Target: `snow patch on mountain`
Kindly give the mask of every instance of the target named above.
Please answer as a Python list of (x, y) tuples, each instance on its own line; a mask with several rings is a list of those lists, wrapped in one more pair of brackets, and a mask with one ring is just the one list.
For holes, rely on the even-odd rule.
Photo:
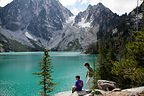
[(28, 45), (29, 46), (34, 47), (28, 39), (23, 32), (19, 30), (20, 31), (14, 32), (13, 32), (9, 30), (1, 28), (0, 29), (0, 33), (6, 37), (6, 38), (17, 41), (22, 44), (24, 45)]
[(72, 24), (73, 25), (75, 21), (75, 17), (77, 16), (72, 16), (67, 19), (69, 20), (66, 20), (67, 25), (68, 24)]
[(35, 41), (36, 41), (38, 40), (33, 37), (27, 32), (25, 34), (26, 37)]
[(84, 22), (87, 21), (83, 18), (82, 17), (81, 22), (78, 23), (78, 26), (81, 27), (85, 28), (86, 27), (90, 27), (91, 23), (89, 22)]

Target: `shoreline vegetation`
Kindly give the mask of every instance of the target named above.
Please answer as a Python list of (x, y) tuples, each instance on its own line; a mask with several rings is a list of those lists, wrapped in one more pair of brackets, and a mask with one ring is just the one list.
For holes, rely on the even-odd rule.
[(98, 80), (100, 79), (113, 81), (117, 83), (118, 87), (123, 89), (137, 87), (144, 86), (144, 77), (143, 79), (144, 73), (144, 57), (143, 59), (144, 53), (144, 30), (140, 31), (134, 32), (132, 32), (132, 36), (129, 38), (129, 42), (124, 46), (126, 47), (120, 47), (124, 44), (121, 44), (119, 47), (119, 51), (116, 53), (115, 54), (116, 51), (114, 46), (110, 46), (109, 48), (104, 47), (100, 48), (99, 53), (98, 60), (94, 63), (95, 69), (95, 75), (93, 83), (94, 83), (93, 89), (98, 88), (97, 83)]

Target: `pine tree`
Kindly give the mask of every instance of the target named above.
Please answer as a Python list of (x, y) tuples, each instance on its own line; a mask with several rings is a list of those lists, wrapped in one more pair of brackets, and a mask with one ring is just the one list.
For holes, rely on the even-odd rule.
[(115, 52), (116, 52), (115, 49), (116, 51), (116, 46), (115, 42), (116, 42), (114, 38), (109, 38), (111, 39), (103, 40), (99, 41), (99, 52), (97, 61), (94, 63), (94, 67), (95, 71), (94, 78), (93, 82), (94, 84), (93, 88), (97, 88), (97, 82), (99, 79), (116, 81), (113, 79), (115, 79), (115, 75), (113, 75), (111, 71), (112, 71), (113, 63), (113, 62), (118, 60), (117, 59)]
[(47, 50), (45, 50), (44, 53), (43, 61), (39, 64), (40, 68), (39, 71), (41, 72), (37, 73), (32, 73), (35, 75), (39, 75), (37, 76), (41, 78), (41, 79), (39, 83), (39, 84), (42, 88), (41, 92), (40, 90), (40, 95), (43, 96), (50, 96), (50, 94), (49, 93), (53, 91), (55, 89), (54, 85), (57, 85), (51, 81), (53, 81), (51, 74), (52, 72), (53, 74), (52, 68), (53, 70), (53, 67), (50, 61), (52, 60), (49, 58), (51, 56), (49, 55)]
[(100, 71), (101, 67), (101, 64), (99, 62), (101, 58), (101, 54), (98, 54), (98, 60), (97, 58), (96, 62), (93, 63), (94, 68), (94, 72), (93, 83), (92, 81), (93, 85), (92, 88), (95, 89), (97, 89), (98, 88), (97, 81), (101, 79)]
[(144, 31), (139, 31), (141, 32), (133, 32), (131, 37), (132, 39), (131, 38), (131, 43), (128, 43), (126, 46), (126, 51), (127, 51), (125, 55), (126, 56), (123, 56), (121, 61), (117, 61), (113, 63), (112, 74), (113, 72), (113, 74), (118, 76), (117, 79), (118, 80), (117, 83), (118, 83), (120, 87), (125, 88), (138, 86), (142, 86), (144, 83), (144, 77), (143, 79), (144, 73), (144, 56), (143, 58), (144, 54)]

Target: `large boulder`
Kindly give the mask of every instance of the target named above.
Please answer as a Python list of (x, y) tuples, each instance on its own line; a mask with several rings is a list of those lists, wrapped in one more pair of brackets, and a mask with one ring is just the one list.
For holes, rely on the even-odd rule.
[(97, 85), (98, 83), (98, 87), (101, 91), (102, 90), (110, 91), (116, 88), (116, 83), (112, 81), (102, 80), (98, 80)]
[(102, 95), (103, 96), (144, 96), (144, 86), (141, 87), (133, 88), (121, 90), (122, 89), (117, 88), (111, 91), (98, 90), (96, 89), (93, 91), (99, 91)]

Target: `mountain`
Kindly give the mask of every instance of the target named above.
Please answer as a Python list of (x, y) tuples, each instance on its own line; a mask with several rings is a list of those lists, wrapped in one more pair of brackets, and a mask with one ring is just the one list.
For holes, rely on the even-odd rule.
[(137, 8), (136, 8), (128, 14), (125, 14), (121, 16), (121, 22), (113, 29), (109, 32), (108, 32), (107, 36), (109, 33), (109, 37), (111, 33), (111, 36), (118, 36), (120, 33), (124, 38), (124, 36), (128, 38), (131, 34), (132, 31), (137, 31), (137, 21), (138, 23), (138, 30), (143, 30), (144, 28), (144, 1), (138, 8), (138, 16), (137, 13)]
[(2, 8), (1, 15), (2, 27), (12, 31), (25, 30), (32, 34), (38, 36), (36, 37), (41, 37), (45, 39), (49, 39), (50, 38), (53, 31), (59, 30), (63, 28), (63, 22), (65, 22), (68, 17), (73, 15), (70, 11), (61, 5), (59, 1), (55, 0), (14, 0), (13, 2), (6, 6), (7, 7)]
[[(136, 8), (128, 14), (124, 14), (121, 16), (120, 17), (120, 23), (117, 23), (119, 24), (110, 30), (106, 32), (108, 33), (104, 34), (104, 35), (102, 39), (101, 39), (96, 43), (90, 44), (88, 48), (86, 49), (86, 53), (98, 53), (99, 49), (101, 44), (108, 47), (108, 46), (112, 47), (112, 45), (116, 53), (119, 51), (123, 50), (123, 51), (125, 50), (125, 46), (130, 42), (131, 42), (131, 37), (130, 39), (132, 32), (133, 31), (137, 31), (137, 27), (139, 31), (144, 30), (144, 1), (138, 8), (138, 15), (137, 12), (137, 8)], [(138, 27), (137, 25), (138, 22)], [(112, 44), (110, 43), (113, 42)]]
[[(87, 49), (90, 45), (102, 39), (109, 37), (114, 36), (122, 32), (123, 32), (124, 35), (129, 33), (133, 28), (128, 29), (129, 27), (127, 26), (136, 26), (131, 23), (135, 23), (135, 11), (130, 13), (129, 15), (125, 14), (121, 16), (119, 16), (111, 11), (110, 9), (106, 7), (101, 3), (98, 4), (93, 6), (89, 5), (87, 9), (85, 11), (81, 12), (76, 16), (73, 16), (73, 15), (69, 10), (62, 6), (58, 0), (15, 0), (3, 8), (0, 8), (0, 34), (10, 41), (15, 41), (21, 44), (17, 44), (17, 45), (22, 46), (28, 46), (30, 50), (41, 50), (42, 48), (46, 48), (50, 50), (62, 50), (74, 51), (78, 50), (78, 51)], [(8, 51), (18, 50), (11, 46), (7, 46), (10, 44), (6, 44), (6, 46), (10, 47)], [(141, 19), (138, 20), (142, 23), (138, 23), (141, 28), (144, 24)], [(6, 43), (4, 39), (0, 40), (0, 44), (2, 42), (3, 46)], [(139, 18), (144, 18), (143, 17), (143, 13), (140, 13), (139, 13)], [(140, 9), (141, 7), (138, 10), (143, 12), (143, 9)], [(123, 31), (124, 29), (128, 31)]]
[(4, 7), (0, 10), (1, 16), (0, 14), (1, 24), (0, 33), (6, 37), (6, 38), (17, 41), (22, 44), (25, 45), (29, 46), (33, 48), (35, 47), (34, 45), (52, 50), (81, 50), (86, 49), (88, 45), (92, 43), (97, 42), (97, 40), (103, 37), (106, 32), (115, 27), (120, 21), (120, 19), (118, 15), (114, 13), (109, 9), (105, 7), (102, 3), (95, 5), (94, 6), (90, 5), (88, 7), (85, 11), (81, 12), (76, 16), (74, 17), (72, 13), (69, 10), (62, 6), (58, 0), (14, 0), (13, 2)]
[[(0, 8), (0, 33), (4, 35), (6, 37), (10, 39), (15, 40), (25, 45), (27, 45), (33, 47), (29, 39), (33, 39), (33, 41), (37, 41), (37, 44), (40, 46), (45, 46), (46, 48), (45, 44), (40, 43), (44, 41), (49, 41), (49, 40), (54, 32), (58, 30), (62, 30), (63, 28), (63, 23), (71, 16), (73, 16), (73, 14), (67, 9), (57, 0), (13, 0), (11, 3), (6, 6), (2, 8)], [(32, 37), (34, 38), (29, 38)], [(38, 40), (35, 39), (37, 38)], [(39, 40), (40, 39), (42, 40)]]
[[(97, 4), (99, 5), (93, 5), (95, 6), (89, 5), (88, 7), (85, 11), (81, 12), (75, 17), (71, 17), (67, 22), (64, 27), (64, 29), (59, 32), (55, 32), (58, 34), (54, 34), (53, 39), (54, 40), (50, 40), (51, 44), (54, 48), (54, 50), (82, 50), (87, 48), (90, 44), (99, 41), (97, 40), (103, 38), (104, 34), (110, 30), (111, 29), (118, 25), (120, 21), (120, 17), (116, 14), (111, 11), (111, 10), (107, 8), (101, 3)], [(54, 44), (51, 42), (55, 42)]]
[(82, 25), (81, 22), (87, 23), (85, 24), (88, 25), (88, 24), (92, 27), (99, 27), (99, 32), (97, 33), (97, 37), (98, 39), (102, 38), (105, 33), (106, 32), (108, 31), (120, 23), (120, 18), (117, 14), (113, 13), (110, 9), (105, 7), (102, 3), (98, 3), (98, 4), (93, 6), (91, 5), (88, 6), (87, 10), (86, 10), (83, 12), (81, 12), (76, 16), (75, 21), (75, 25)]
[(9, 52), (13, 51), (16, 52), (20, 52), (33, 51), (40, 51), (45, 49), (33, 43), (33, 46), (35, 47), (29, 47), (31, 46), (24, 45), (15, 40), (12, 40), (5, 37), (4, 35), (0, 34), (0, 44), (3, 44), (3, 47), (4, 51)]

